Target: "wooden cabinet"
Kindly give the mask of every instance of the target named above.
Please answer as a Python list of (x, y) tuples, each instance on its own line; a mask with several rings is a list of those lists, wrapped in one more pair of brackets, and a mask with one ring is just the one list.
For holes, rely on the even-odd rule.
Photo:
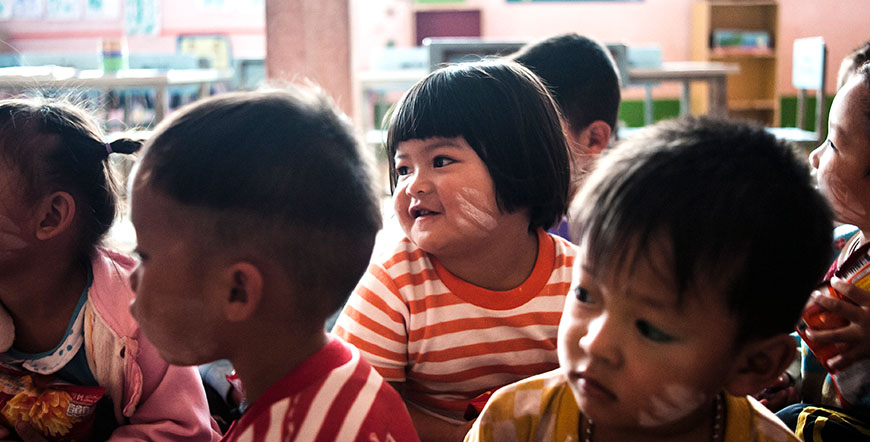
[[(754, 120), (770, 126), (779, 126), (779, 102), (777, 82), (777, 64), (779, 48), (778, 33), (778, 3), (773, 0), (700, 0), (692, 5), (692, 19), (691, 52), (693, 61), (721, 61), (739, 65), (740, 73), (728, 76), (727, 101), (729, 116)], [(693, 91), (693, 96), (702, 98), (693, 103), (692, 113), (705, 113), (708, 105), (703, 98), (707, 96), (703, 91)], [(693, 88), (705, 88), (703, 84)]]

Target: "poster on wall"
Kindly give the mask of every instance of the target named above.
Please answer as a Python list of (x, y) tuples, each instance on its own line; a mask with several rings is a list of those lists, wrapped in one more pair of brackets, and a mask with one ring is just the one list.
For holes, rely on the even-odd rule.
[(81, 2), (78, 0), (47, 0), (46, 7), (46, 18), (50, 20), (75, 20), (81, 18)]
[(125, 0), (125, 31), (127, 35), (155, 35), (159, 33), (159, 16), (160, 0)]
[(88, 19), (115, 19), (119, 17), (120, 9), (120, 0), (86, 0), (85, 11), (85, 17)]
[(32, 20), (41, 18), (43, 11), (43, 0), (14, 0), (12, 3), (12, 19)]

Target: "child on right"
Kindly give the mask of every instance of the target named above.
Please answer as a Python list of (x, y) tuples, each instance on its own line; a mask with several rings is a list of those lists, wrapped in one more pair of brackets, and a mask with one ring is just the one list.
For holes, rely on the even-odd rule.
[(608, 152), (589, 176), (575, 202), (582, 231), (577, 237), (580, 251), (572, 285), (560, 323), (558, 345), (560, 368), (497, 390), (467, 436), (466, 441), (792, 441), (796, 438), (774, 415), (750, 396), (781, 374), (795, 356), (795, 342), (789, 335), (808, 297), (824, 271), (830, 245), (831, 215), (826, 203), (812, 185), (807, 166), (788, 145), (758, 127), (720, 120), (686, 118), (659, 123)]
[(145, 334), (170, 364), (195, 365), (227, 358), (238, 372), (249, 408), (226, 432), (223, 441), (419, 441), (401, 398), (363, 358), (358, 350), (324, 331), (324, 320), (341, 305), (364, 271), (382, 220), (366, 160), (345, 117), (320, 93), (299, 88), (223, 94), (185, 107), (156, 129), (131, 180), (131, 219), (136, 230), (141, 264), (130, 279), (137, 296), (130, 308)]
[(823, 437), (833, 434), (849, 434), (849, 440), (866, 440), (870, 431), (870, 378), (867, 374), (870, 363), (870, 293), (847, 281), (835, 272), (870, 238), (870, 184), (868, 177), (870, 163), (870, 64), (864, 63), (838, 91), (832, 104), (829, 120), (828, 139), (810, 154), (810, 163), (815, 170), (820, 190), (832, 206), (836, 221), (856, 226), (858, 230), (847, 242), (825, 276), (831, 286), (843, 299), (825, 295), (821, 291), (812, 297), (812, 301), (844, 320), (844, 325), (824, 330), (811, 328), (805, 332), (808, 339), (820, 345), (833, 346), (836, 350), (827, 360), (828, 372), (812, 352), (805, 351), (803, 361), (801, 398), (803, 402), (782, 409), (777, 414), (800, 434), (812, 435), (816, 431), (821, 431), (820, 425), (813, 429), (813, 423), (818, 416), (828, 420)]

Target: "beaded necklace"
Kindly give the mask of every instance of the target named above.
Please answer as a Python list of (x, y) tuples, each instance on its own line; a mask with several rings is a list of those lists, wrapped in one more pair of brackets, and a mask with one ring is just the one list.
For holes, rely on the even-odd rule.
[[(711, 442), (720, 442), (723, 437), (723, 425), (722, 425), (724, 417), (724, 399), (722, 394), (718, 394), (715, 398), (714, 402), (715, 412), (712, 429), (712, 433)], [(586, 423), (584, 437), (584, 442), (592, 442), (593, 431), (594, 429), (594, 424), (591, 419), (585, 418)]]

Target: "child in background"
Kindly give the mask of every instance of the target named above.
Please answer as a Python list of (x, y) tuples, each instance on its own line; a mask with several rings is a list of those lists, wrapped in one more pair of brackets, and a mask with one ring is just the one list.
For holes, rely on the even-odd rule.
[[(112, 153), (130, 154), (138, 150), (141, 142), (122, 138), (107, 144), (99, 125), (82, 110), (69, 103), (40, 99), (11, 99), (0, 101), (0, 294), (1, 364), (4, 376), (23, 372), (23, 384), (53, 379), (103, 393), (94, 412), (92, 440), (125, 440), (136, 439), (210, 441), (221, 437), (212, 429), (204, 392), (195, 368), (168, 366), (148, 340), (141, 338), (139, 328), (128, 310), (134, 295), (127, 281), (136, 261), (98, 246), (115, 219), (117, 208), (115, 185), (108, 163)], [(12, 437), (15, 431), (24, 440), (39, 440), (43, 437), (69, 438), (82, 407), (73, 416), (62, 417), (71, 427), (38, 435), (35, 429), (50, 428), (31, 413), (20, 420), (13, 430), (0, 429), (0, 439)], [(51, 384), (61, 396), (71, 387)], [(3, 411), (9, 425), (8, 416), (9, 401)], [(70, 403), (67, 413), (81, 406)], [(4, 386), (15, 384), (4, 377)]]
[(794, 435), (767, 409), (749, 396), (780, 374), (795, 356), (795, 342), (789, 335), (805, 302), (823, 272), (830, 243), (831, 218), (827, 205), (811, 184), (808, 168), (789, 147), (760, 128), (724, 121), (688, 118), (660, 123), (621, 144), (601, 158), (578, 195), (579, 261), (559, 329), (559, 369), (513, 384), (495, 392), (465, 441), (759, 441), (795, 440)]
[[(548, 38), (525, 46), (510, 57), (531, 70), (541, 79), (558, 105), (565, 121), (565, 133), (573, 159), (571, 167), (572, 178), (570, 196), (575, 194), (583, 177), (591, 168), (598, 155), (609, 145), (617, 127), (618, 111), (621, 97), (620, 78), (613, 59), (606, 47), (593, 40), (575, 33), (568, 33)], [(562, 229), (556, 233), (567, 238), (568, 223), (561, 223)]]
[(405, 234), (385, 255), (375, 259), (351, 296), (336, 325), (335, 332), (357, 346), (379, 372), (401, 392), (422, 440), (461, 440), (471, 424), (464, 418), (473, 398), (514, 381), (552, 369), (558, 365), (555, 343), (560, 310), (569, 287), (575, 251), (569, 242), (544, 232), (565, 214), (569, 183), (569, 155), (556, 107), (543, 85), (529, 70), (508, 60), (453, 65), (436, 71), (412, 87), (400, 101), (390, 119), (386, 147), (391, 168), (396, 216)]
[[(857, 369), (866, 374), (866, 368), (870, 361), (870, 293), (836, 277), (832, 278), (834, 271), (860, 246), (866, 243), (870, 233), (870, 183), (867, 176), (870, 166), (870, 64), (864, 64), (836, 94), (830, 111), (828, 139), (810, 154), (810, 163), (816, 170), (820, 190), (832, 206), (836, 221), (856, 226), (859, 230), (846, 244), (826, 275), (832, 286), (845, 300), (816, 293), (811, 300), (848, 321), (846, 326), (828, 330), (808, 330), (808, 337), (819, 344), (835, 345), (840, 351), (827, 361), (833, 372)], [(812, 353), (805, 352), (801, 398), (804, 403), (789, 406), (777, 414), (800, 434), (813, 435), (813, 423), (818, 415), (827, 419), (826, 431), (837, 431), (826, 436), (848, 434), (851, 440), (865, 440), (870, 432), (870, 391), (866, 375), (864, 381), (852, 386), (837, 385), (843, 398), (851, 398), (850, 404), (843, 403), (834, 389), (834, 384)], [(845, 412), (840, 407), (848, 407)]]
[(859, 47), (850, 52), (841, 62), (838, 72), (837, 81), (837, 90), (839, 90), (858, 70), (861, 66), (870, 60), (870, 41), (867, 41)]
[(419, 440), (400, 397), (361, 356), (359, 351), (324, 331), (324, 320), (341, 305), (367, 267), (381, 218), (368, 167), (346, 119), (318, 92), (295, 89), (225, 94), (190, 105), (157, 128), (133, 176), (131, 187), (131, 219), (136, 229), (141, 263), (131, 280), (138, 297), (130, 309), (163, 357), (174, 364), (191, 365), (222, 359), (230, 359), (243, 385), (249, 408), (228, 430), (224, 441), (272, 441), (313, 440), (322, 441)]

